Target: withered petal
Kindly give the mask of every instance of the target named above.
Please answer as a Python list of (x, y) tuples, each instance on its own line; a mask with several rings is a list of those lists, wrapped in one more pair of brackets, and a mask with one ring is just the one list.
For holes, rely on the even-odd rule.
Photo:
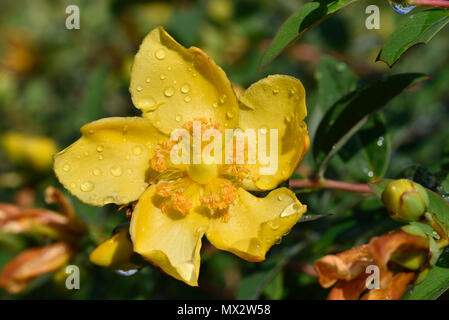
[(386, 269), (388, 263), (391, 259), (394, 253), (401, 252), (411, 252), (426, 249), (429, 247), (428, 240), (422, 237), (412, 235), (401, 230), (394, 232), (377, 237), (372, 238), (369, 243), (369, 248), (371, 253), (379, 268)]
[(358, 300), (360, 296), (366, 289), (366, 280), (369, 274), (362, 273), (356, 278), (349, 281), (343, 280), (339, 280), (335, 286), (331, 290), (328, 295), (327, 300)]
[(374, 289), (370, 290), (362, 296), (361, 300), (399, 300), (403, 295), (407, 289), (408, 285), (416, 278), (416, 274), (412, 272), (407, 273), (405, 272), (398, 273), (394, 276), (390, 271), (384, 278), (383, 280), (381, 275), (381, 280), (380, 289)]
[(74, 252), (71, 246), (64, 242), (60, 242), (44, 246), (28, 249), (21, 253), (13, 259), (5, 266), (0, 275), (0, 286), (4, 288), (11, 293), (19, 293), (25, 289), (29, 283), (37, 277), (44, 274), (52, 272), (60, 268), (67, 263)]
[(325, 288), (328, 288), (340, 279), (349, 281), (360, 275), (365, 269), (369, 265), (373, 263), (373, 260), (368, 245), (364, 245), (357, 247), (355, 247), (335, 255), (327, 255), (317, 261), (314, 266), (317, 272), (320, 285)]

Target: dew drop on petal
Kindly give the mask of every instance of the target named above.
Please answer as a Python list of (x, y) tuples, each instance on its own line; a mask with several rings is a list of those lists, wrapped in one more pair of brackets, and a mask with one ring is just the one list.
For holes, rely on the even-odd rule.
[(163, 60), (166, 56), (165, 50), (163, 48), (159, 48), (161, 49), (156, 50), (155, 55), (155, 57), (159, 60)]
[(63, 171), (67, 172), (71, 170), (71, 166), (67, 163), (63, 165)]
[(191, 97), (189, 96), (185, 96), (184, 101), (187, 103), (191, 101)]
[(299, 204), (295, 203), (291, 203), (291, 204), (284, 208), (284, 209), (280, 215), (282, 217), (287, 217), (294, 214), (298, 213), (301, 208), (301, 207)]
[(269, 225), (273, 230), (277, 230), (278, 229), (280, 225), (280, 221), (277, 219), (273, 220), (272, 219), (269, 223)]
[(274, 93), (272, 94), (276, 94), (275, 95), (279, 93), (279, 89), (275, 88), (275, 90), (274, 88), (272, 92)]
[(278, 195), (277, 198), (278, 201), (282, 201), (283, 199), (281, 195)]
[(140, 92), (144, 89), (140, 86), (139, 86), (136, 88), (138, 92)]
[(104, 148), (104, 146), (102, 145), (98, 145), (96, 149), (98, 153), (99, 151), (99, 153), (102, 152), (103, 152)]
[(167, 77), (163, 74), (161, 74), (160, 77), (161, 80), (165, 80), (166, 78)]
[(110, 171), (112, 175), (117, 177), (122, 175), (122, 171), (121, 167), (115, 165), (111, 167)]
[(147, 97), (139, 100), (138, 103), (139, 108), (144, 112), (147, 112), (154, 111), (157, 107), (156, 101), (151, 97)]
[(397, 13), (402, 14), (407, 14), (413, 10), (416, 6), (408, 6), (400, 4), (390, 1), (389, 0), (390, 5)]
[(89, 192), (93, 190), (94, 188), (94, 184), (92, 182), (88, 181), (81, 183), (80, 186), (80, 190), (84, 192)]
[(219, 107), (218, 106), (218, 104), (217, 103), (213, 103), (212, 107), (215, 108)]
[(103, 160), (104, 158), (104, 156), (100, 154), (98, 157), (99, 160)]
[(173, 95), (175, 91), (176, 90), (172, 87), (168, 87), (164, 90), (164, 94), (166, 97), (170, 97), (173, 96)]
[(102, 173), (101, 169), (97, 168), (95, 168), (96, 169), (93, 169), (92, 173), (94, 174), (92, 175), (98, 176)]
[(148, 83), (150, 83), (150, 78), (146, 78), (145, 82)]
[(182, 120), (182, 116), (181, 115), (177, 115), (175, 118), (176, 121), (179, 122)]
[(139, 146), (135, 146), (132, 150), (133, 154), (136, 155), (140, 155), (142, 152), (143, 151), (141, 147)]
[(180, 89), (182, 93), (186, 94), (186, 93), (190, 92), (191, 89), (189, 84), (185, 84), (180, 88), (182, 89)]
[(228, 119), (232, 119), (233, 118), (233, 114), (232, 111), (228, 111), (226, 114), (226, 116)]

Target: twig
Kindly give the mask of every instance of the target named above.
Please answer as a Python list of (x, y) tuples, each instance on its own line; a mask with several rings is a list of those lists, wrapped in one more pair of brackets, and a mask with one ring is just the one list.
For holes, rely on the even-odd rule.
[(326, 179), (318, 180), (320, 179), (314, 180), (306, 179), (302, 180), (298, 180), (290, 180), (290, 187), (295, 188), (302, 188), (323, 189), (325, 188), (330, 189), (334, 189), (348, 191), (352, 192), (369, 193), (374, 193), (368, 184), (360, 184)]

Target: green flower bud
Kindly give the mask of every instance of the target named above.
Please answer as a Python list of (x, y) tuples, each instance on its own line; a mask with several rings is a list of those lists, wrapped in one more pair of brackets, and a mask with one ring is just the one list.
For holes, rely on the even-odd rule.
[(412, 181), (405, 179), (400, 179), (392, 182), (386, 187), (381, 196), (383, 204), (387, 209), (392, 219), (403, 222), (418, 221), (425, 212), (426, 212), (429, 205), (429, 199), (426, 190), (420, 185)]
[(427, 260), (428, 256), (427, 251), (419, 250), (421, 251), (413, 252), (401, 252), (394, 255), (391, 259), (393, 261), (399, 265), (410, 270), (416, 271), (417, 270), (421, 268)]

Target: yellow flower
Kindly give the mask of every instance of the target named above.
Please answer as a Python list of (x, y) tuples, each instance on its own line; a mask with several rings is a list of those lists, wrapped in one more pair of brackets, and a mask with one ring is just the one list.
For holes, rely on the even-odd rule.
[[(138, 201), (132, 213), (130, 233), (134, 251), (170, 275), (192, 286), (196, 285), (199, 273), (201, 240), (204, 234), (217, 249), (229, 251), (248, 261), (262, 261), (270, 247), (288, 232), (306, 210), (290, 189), (280, 188), (272, 191), (264, 198), (258, 198), (247, 191), (270, 190), (289, 178), (310, 147), (306, 124), (302, 121), (306, 118), (305, 91), (300, 81), (290, 76), (274, 75), (260, 80), (241, 93), (237, 98), (224, 72), (202, 51), (194, 46), (186, 50), (160, 27), (150, 32), (141, 45), (132, 68), (130, 91), (134, 105), (143, 112), (142, 117), (106, 118), (88, 124), (81, 128), (82, 138), (55, 156), (54, 168), (58, 178), (67, 189), (84, 202), (98, 206), (113, 203), (120, 205)], [(195, 164), (174, 163), (170, 156), (177, 141), (169, 139), (174, 129), (183, 129), (191, 135), (199, 123), (202, 134), (209, 129), (257, 129), (271, 139), (271, 129), (278, 129), (277, 143), (278, 169), (271, 175), (261, 175), (260, 170), (267, 163), (238, 164), (234, 161), (229, 164), (199, 162)], [(247, 158), (248, 144), (243, 147)]]
[(10, 131), (1, 136), (1, 144), (6, 154), (11, 160), (17, 164), (22, 164), (29, 165), (34, 169), (39, 171), (48, 170), (51, 166), (53, 159), (53, 155), (56, 153), (57, 149), (55, 142), (51, 139), (43, 136), (33, 136), (23, 133)]

